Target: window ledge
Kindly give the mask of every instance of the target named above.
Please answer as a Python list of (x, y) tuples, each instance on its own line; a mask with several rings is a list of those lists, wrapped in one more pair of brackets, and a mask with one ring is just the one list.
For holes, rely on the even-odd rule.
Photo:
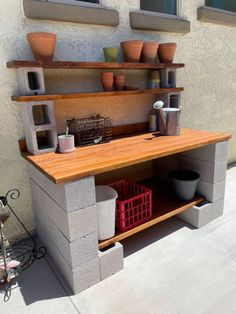
[(218, 24), (231, 25), (236, 25), (236, 13), (224, 10), (214, 8), (210, 7), (199, 7), (197, 13), (199, 22), (200, 21), (214, 23)]
[(117, 26), (119, 23), (119, 15), (118, 11), (98, 5), (93, 6), (77, 3), (76, 4), (57, 2), (50, 2), (34, 0), (23, 0), (24, 13), (27, 18), (34, 19), (41, 19), (59, 21), (65, 22), (80, 23), (101, 25), (110, 26)]
[(186, 20), (181, 19), (176, 16), (172, 16), (159, 13), (152, 12), (146, 11), (137, 11), (133, 12), (130, 12), (130, 25), (132, 29), (146, 30), (155, 31), (171, 32), (178, 33), (185, 33), (190, 32), (190, 22)]

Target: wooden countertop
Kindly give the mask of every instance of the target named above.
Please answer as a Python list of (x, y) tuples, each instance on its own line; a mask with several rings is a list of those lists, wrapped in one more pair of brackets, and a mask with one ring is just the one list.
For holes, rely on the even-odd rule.
[(41, 171), (55, 183), (62, 183), (80, 179), (87, 176), (94, 175), (104, 172), (116, 169), (165, 156), (224, 141), (231, 138), (230, 133), (221, 133), (198, 130), (190, 129), (182, 129), (180, 136), (155, 136), (150, 133), (122, 138), (114, 140), (108, 143), (84, 147), (77, 148), (75, 152), (69, 154), (51, 153), (33, 156), (31, 155), (24, 155), (24, 158)]

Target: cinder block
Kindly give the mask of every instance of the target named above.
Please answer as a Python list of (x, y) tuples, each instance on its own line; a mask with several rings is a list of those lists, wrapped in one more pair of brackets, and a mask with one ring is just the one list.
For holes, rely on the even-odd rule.
[(177, 215), (177, 217), (193, 226), (197, 228), (199, 228), (207, 224), (211, 221), (212, 214), (212, 210), (213, 206), (212, 203), (209, 203), (205, 202), (201, 205), (192, 207), (192, 208), (184, 212)]
[(99, 251), (100, 268), (101, 274), (101, 280), (103, 280), (119, 271), (124, 268), (123, 255), (123, 246), (118, 242), (111, 247), (106, 250), (102, 251)]
[(168, 107), (173, 108), (180, 108), (181, 106), (181, 93), (168, 93)]
[(34, 67), (30, 68), (24, 67), (25, 68), (20, 68), (16, 69), (18, 84), (18, 91), (20, 95), (32, 95), (45, 94), (45, 86), (43, 70), (42, 68)]
[(32, 102), (27, 102), (23, 104), (23, 108), (22, 112), (23, 116), (23, 119), (26, 125), (30, 130), (34, 126), (47, 125), (56, 126), (55, 118), (54, 113), (54, 109), (53, 102), (51, 101), (36, 101)]
[(221, 199), (213, 203), (203, 202), (201, 205), (195, 206), (188, 210), (178, 215), (177, 216), (177, 217), (186, 222), (197, 228), (199, 228), (205, 225), (219, 217), (223, 215), (224, 205), (224, 199)]
[(173, 69), (169, 68), (167, 69), (162, 69), (160, 70), (161, 78), (161, 88), (175, 88), (176, 86), (176, 76), (177, 72), (176, 69)]
[(225, 192), (225, 187), (226, 181), (224, 180), (214, 183), (210, 183), (203, 180), (200, 180), (198, 184), (197, 191), (200, 194), (204, 196), (206, 200), (210, 202), (214, 202), (220, 199), (224, 198)]
[(97, 259), (92, 260), (85, 264), (81, 265), (73, 270), (74, 286), (74, 292), (77, 293), (81, 292), (86, 289), (100, 281), (101, 279), (100, 275), (99, 258), (95, 258)]
[(53, 182), (37, 169), (29, 164), (27, 165), (29, 177), (33, 179), (45, 192), (47, 194), (66, 212), (72, 212), (81, 209), (89, 207), (96, 204), (95, 189), (95, 181), (93, 176), (88, 177), (75, 181), (63, 184), (56, 184)]
[(100, 275), (99, 258), (94, 259), (85, 264), (83, 264), (75, 268), (71, 268), (66, 261), (57, 248), (53, 244), (47, 236), (43, 228), (38, 224), (38, 235), (42, 242), (48, 250), (48, 254), (46, 256), (50, 263), (53, 269), (57, 271), (57, 274), (59, 269), (60, 274), (58, 274), (59, 278), (62, 277), (61, 283), (64, 285), (63, 277), (65, 279), (70, 288), (73, 292), (75, 294), (80, 292), (95, 284), (100, 281)]
[(227, 162), (228, 145), (228, 141), (223, 141), (225, 142), (221, 142), (192, 150), (181, 153), (182, 156), (184, 156), (188, 157), (205, 161), (217, 163), (220, 162)]
[(225, 179), (226, 173), (227, 164), (225, 161), (221, 161), (216, 163), (204, 161), (197, 159), (186, 157), (180, 156), (180, 167), (181, 169), (192, 170), (198, 172), (200, 175), (201, 179), (210, 183), (215, 183), (221, 181)]
[(69, 241), (73, 241), (81, 237), (97, 231), (97, 214), (95, 205), (69, 213), (67, 213), (47, 194), (30, 178), (31, 192), (32, 190), (33, 207), (34, 211), (43, 211), (49, 218), (58, 228), (64, 235)]
[(91, 176), (86, 178), (65, 184), (66, 209), (69, 213), (70, 212), (83, 208), (96, 204), (96, 199), (95, 186), (94, 177)]
[(213, 206), (212, 214), (211, 219), (212, 221), (222, 216), (224, 212), (224, 199), (225, 198), (221, 199), (215, 202)]
[(98, 257), (98, 243), (97, 232), (83, 236), (72, 242), (69, 242), (66, 238), (56, 226), (48, 217), (43, 211), (35, 211), (36, 221), (40, 223), (44, 228), (49, 238), (54, 244), (63, 256), (67, 262), (72, 268), (76, 267), (93, 259)]
[[(57, 147), (58, 142), (57, 138), (57, 134), (55, 120), (53, 110), (53, 102), (46, 101), (48, 102), (32, 102), (24, 103), (22, 113), (23, 122), (24, 126), (24, 131), (26, 139), (27, 149), (30, 153), (35, 155), (55, 151)], [(41, 108), (41, 116), (40, 118), (41, 122), (36, 121), (36, 114), (34, 115), (35, 108)]]

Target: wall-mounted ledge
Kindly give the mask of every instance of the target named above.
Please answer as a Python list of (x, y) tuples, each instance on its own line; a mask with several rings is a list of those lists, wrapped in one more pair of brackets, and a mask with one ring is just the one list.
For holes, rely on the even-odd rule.
[(197, 14), (198, 16), (198, 20), (203, 22), (207, 22), (219, 24), (230, 25), (236, 25), (236, 13), (224, 10), (208, 7), (199, 7), (198, 10)]
[(180, 33), (185, 33), (190, 32), (190, 22), (186, 20), (180, 19), (177, 17), (172, 17), (157, 13), (150, 12), (146, 11), (138, 11), (134, 12), (130, 12), (130, 25), (132, 29), (146, 30), (155, 31), (169, 32)]
[(88, 6), (77, 4), (67, 4), (63, 3), (49, 2), (34, 0), (23, 0), (23, 4), (25, 16), (31, 19), (41, 19), (59, 21), (65, 22), (80, 23), (101, 25), (110, 26), (117, 26), (119, 23), (119, 15), (118, 11), (108, 8), (101, 6)]

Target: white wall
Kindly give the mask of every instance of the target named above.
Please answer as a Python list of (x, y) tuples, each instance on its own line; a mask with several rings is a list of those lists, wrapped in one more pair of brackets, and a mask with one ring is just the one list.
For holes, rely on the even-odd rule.
[[(32, 31), (44, 31), (55, 32), (58, 37), (54, 60), (103, 61), (102, 48), (106, 46), (117, 45), (123, 40), (134, 38), (164, 42), (174, 41), (178, 43), (178, 48), (175, 59), (176, 62), (185, 62), (186, 68), (178, 70), (178, 85), (186, 88), (182, 96), (183, 106), (183, 126), (197, 128), (223, 131), (227, 131), (236, 136), (235, 112), (236, 76), (235, 54), (236, 48), (236, 27), (231, 27), (197, 22), (197, 8), (204, 4), (204, 0), (182, 0), (180, 16), (191, 21), (191, 32), (185, 35), (167, 33), (132, 31), (129, 26), (129, 10), (139, 9), (139, 0), (102, 0), (103, 4), (117, 9), (120, 13), (120, 25), (116, 28), (44, 21), (29, 20), (24, 17), (21, 0), (0, 0), (0, 19), (1, 23), (0, 36), (0, 62), (2, 71), (0, 78), (1, 113), (0, 120), (0, 154), (1, 158), (0, 169), (1, 177), (0, 194), (4, 194), (10, 188), (19, 188), (21, 192), (21, 198), (15, 203), (15, 207), (23, 220), (30, 229), (34, 229), (34, 220), (31, 208), (31, 201), (28, 177), (26, 171), (26, 164), (20, 155), (17, 140), (23, 136), (23, 132), (20, 111), (22, 105), (11, 101), (10, 96), (16, 93), (17, 85), (15, 71), (6, 67), (6, 62), (15, 59), (33, 59), (26, 40), (26, 33)], [(114, 98), (76, 100), (70, 101), (58, 101), (55, 105), (56, 116), (60, 132), (64, 127), (64, 119), (76, 115), (85, 115), (99, 111), (112, 117), (115, 124), (138, 122), (146, 120), (153, 100), (153, 96), (143, 96), (141, 97)], [(71, 72), (65, 71), (59, 72), (47, 71), (48, 90), (52, 91), (54, 84), (60, 87), (61, 79), (70, 76)], [(236, 160), (236, 141), (233, 137), (230, 146), (229, 162)], [(16, 236), (19, 232), (12, 218), (7, 225), (8, 234)], [(85, 77), (95, 75), (99, 76), (99, 72), (90, 72), (76, 71), (71, 75)], [(93, 85), (79, 84), (79, 89), (88, 89), (99, 88), (98, 82), (93, 81)], [(128, 77), (130, 81), (137, 79), (131, 72)], [(145, 72), (141, 72), (140, 76), (145, 76)], [(73, 82), (72, 89), (77, 86)]]

